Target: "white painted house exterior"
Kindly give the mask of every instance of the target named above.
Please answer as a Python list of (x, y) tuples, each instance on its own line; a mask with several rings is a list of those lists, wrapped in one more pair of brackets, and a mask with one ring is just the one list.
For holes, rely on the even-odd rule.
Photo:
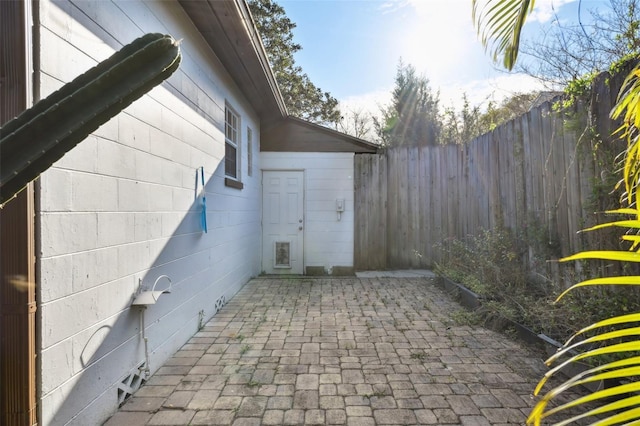
[[(41, 320), (41, 419), (43, 425), (100, 424), (118, 407), (118, 385), (131, 374), (139, 374), (138, 367), (145, 359), (138, 308), (131, 308), (132, 297), (140, 287), (148, 289), (160, 275), (167, 275), (172, 281), (172, 291), (146, 310), (146, 334), (149, 344), (149, 362), (152, 372), (198, 330), (199, 320), (212, 317), (216, 301), (222, 297), (230, 298), (248, 279), (260, 273), (260, 173), (247, 176), (246, 128), (253, 130), (255, 150), (259, 151), (260, 119), (177, 2), (127, 2), (86, 1), (58, 4), (40, 1), (41, 35), (41, 92), (44, 97), (115, 51), (112, 45), (121, 46), (147, 32), (163, 32), (183, 40), (181, 46), (183, 61), (175, 76), (115, 117), (41, 176), (40, 222)], [(225, 106), (231, 106), (240, 117), (242, 190), (225, 186)], [(198, 167), (204, 167), (207, 192), (208, 234), (201, 230), (195, 175)], [(259, 156), (253, 156), (254, 169), (259, 169)]]
[[(43, 98), (134, 39), (148, 32), (168, 33), (181, 41), (182, 62), (176, 74), (116, 116), (41, 175), (36, 195), (37, 321), (36, 333), (38, 422), (43, 425), (97, 425), (105, 421), (145, 377), (145, 366), (153, 373), (250, 278), (262, 273), (345, 273), (353, 270), (354, 213), (353, 152), (374, 152), (373, 145), (288, 117), (248, 12), (244, 0), (168, 1), (43, 0), (33, 3), (32, 20), (40, 35), (33, 42), (35, 91)], [(298, 272), (286, 266), (273, 270), (275, 246), (263, 242), (263, 175), (290, 177), (293, 170), (301, 177), (301, 213), (293, 233), (303, 241)], [(171, 289), (146, 308), (131, 305), (141, 291), (150, 290), (158, 279), (156, 290)], [(202, 231), (200, 186), (196, 172), (204, 168), (207, 232)], [(225, 148), (231, 143), (237, 154), (233, 173), (225, 164)], [(148, 359), (141, 332), (148, 340)], [(240, 69), (248, 69), (248, 75), (237, 75)], [(140, 329), (143, 312), (146, 327)]]
[[(303, 223), (304, 228), (303, 255), (304, 271), (309, 274), (333, 274), (353, 268), (354, 228), (354, 153), (274, 152), (263, 152), (261, 156), (261, 165), (265, 173), (283, 172), (299, 170), (303, 173), (304, 191), (304, 202)], [(262, 270), (271, 274), (279, 271), (268, 268), (274, 263), (271, 248), (272, 242), (267, 238), (263, 238)], [(343, 212), (337, 211), (341, 202)], [(267, 214), (268, 208), (265, 202), (265, 214)]]

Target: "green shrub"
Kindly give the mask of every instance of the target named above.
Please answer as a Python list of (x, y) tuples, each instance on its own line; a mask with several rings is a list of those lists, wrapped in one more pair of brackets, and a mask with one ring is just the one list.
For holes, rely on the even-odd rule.
[(520, 323), (539, 333), (543, 333), (558, 341), (564, 341), (587, 323), (593, 323), (620, 313), (640, 311), (640, 289), (619, 289), (613, 286), (587, 288), (567, 294), (558, 304), (553, 302), (564, 289), (558, 284), (549, 279), (542, 279), (539, 274), (533, 277), (526, 272), (523, 260), (529, 247), (536, 244), (535, 235), (529, 232), (520, 237), (510, 230), (501, 227), (491, 230), (483, 230), (476, 236), (470, 236), (465, 241), (450, 239), (437, 246), (445, 252), (444, 260), (436, 265), (436, 272), (464, 285), (482, 298), (482, 306), (479, 313), (486, 322), (507, 318)]

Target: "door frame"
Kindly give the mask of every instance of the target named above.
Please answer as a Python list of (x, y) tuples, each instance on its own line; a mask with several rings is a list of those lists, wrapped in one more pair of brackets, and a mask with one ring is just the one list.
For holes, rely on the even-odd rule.
[(303, 217), (302, 242), (300, 245), (300, 252), (301, 274), (293, 273), (285, 274), (288, 275), (305, 275), (305, 234), (307, 221), (306, 190), (307, 181), (305, 169), (293, 168), (280, 169), (276, 168), (261, 169), (260, 198), (261, 202), (261, 268), (264, 272), (264, 202), (263, 204), (264, 196), (264, 180), (265, 172), (301, 172), (303, 181), (302, 186), (302, 213)]

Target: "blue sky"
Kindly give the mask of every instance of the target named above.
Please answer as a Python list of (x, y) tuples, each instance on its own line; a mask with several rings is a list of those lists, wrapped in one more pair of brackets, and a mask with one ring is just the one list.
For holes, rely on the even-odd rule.
[[(473, 104), (482, 104), (491, 96), (497, 100), (514, 93), (539, 89), (539, 84), (529, 77), (497, 70), (477, 39), (471, 20), (471, 0), (278, 0), (288, 15), (298, 26), (294, 31), (295, 39), (304, 49), (296, 54), (296, 60), (314, 83), (337, 98), (345, 108), (377, 110), (377, 105), (388, 103), (399, 59), (414, 66), (431, 81), (432, 88), (440, 90), (441, 105), (459, 107), (463, 93), (467, 93)], [(527, 35), (535, 35), (542, 25), (551, 25), (554, 19), (578, 21), (578, 0), (536, 0), (536, 7), (525, 28)], [(588, 18), (587, 9), (601, 5), (604, 0), (582, 0), (582, 19)]]

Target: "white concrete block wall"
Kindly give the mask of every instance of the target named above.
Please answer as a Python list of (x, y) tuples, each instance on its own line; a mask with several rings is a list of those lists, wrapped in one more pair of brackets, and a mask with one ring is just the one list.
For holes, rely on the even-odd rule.
[[(169, 33), (181, 41), (183, 60), (178, 71), (162, 86), (156, 88), (100, 128), (41, 176), (38, 244), (40, 339), (40, 420), (43, 425), (100, 424), (117, 409), (117, 384), (144, 360), (138, 308), (129, 308), (140, 279), (147, 288), (163, 273), (172, 279), (172, 293), (163, 297), (146, 311), (146, 333), (149, 339), (150, 367), (155, 370), (197, 331), (200, 310), (206, 318), (212, 317), (215, 301), (223, 295), (228, 299), (251, 277), (260, 272), (260, 173), (247, 177), (246, 149), (241, 149), (243, 190), (224, 187), (224, 107), (227, 100), (241, 116), (241, 141), (246, 145), (246, 127), (253, 128), (254, 153), (259, 151), (259, 120), (213, 53), (209, 49), (176, 2), (132, 1), (39, 1), (41, 25), (41, 93), (44, 97), (129, 42), (147, 32)], [(200, 229), (200, 208), (194, 197), (196, 167), (205, 166), (209, 233), (205, 234)], [(254, 155), (254, 170), (259, 170), (258, 155)]]
[[(305, 195), (304, 200), (305, 217), (304, 244), (304, 267), (324, 267), (327, 273), (331, 273), (334, 266), (353, 267), (354, 229), (354, 153), (308, 153), (286, 152), (260, 152), (262, 170), (304, 170)], [(345, 209), (339, 221), (336, 209), (336, 202), (339, 198), (345, 200)]]

